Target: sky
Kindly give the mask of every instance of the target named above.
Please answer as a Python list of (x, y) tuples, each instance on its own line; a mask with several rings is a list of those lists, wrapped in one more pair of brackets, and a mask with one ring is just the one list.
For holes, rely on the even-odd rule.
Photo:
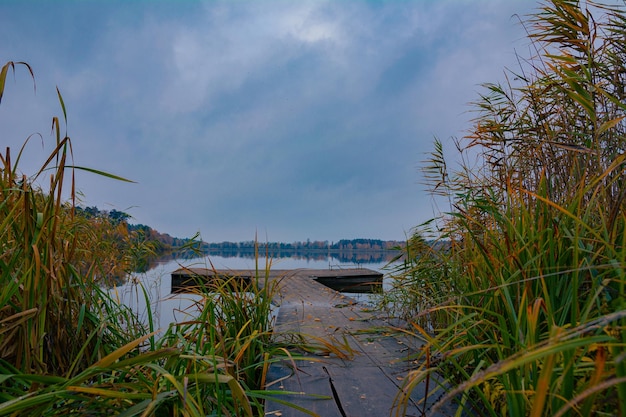
[(9, 74), (0, 106), (0, 151), (10, 146), (12, 157), (27, 143), (18, 170), (32, 176), (53, 149), (55, 139), (50, 133), (52, 116), (63, 117), (56, 90), (61, 92), (67, 112), (67, 133), (71, 139), (74, 164), (104, 171), (135, 181), (131, 184), (84, 172), (75, 174), (82, 205), (124, 211), (132, 216), (131, 223), (139, 223), (180, 238), (199, 233), (204, 241), (293, 241), (365, 238), (403, 241), (414, 227), (447, 209), (434, 201), (423, 184), (420, 168), (438, 137), (450, 151), (452, 138), (464, 136), (471, 127), (471, 102), (478, 99), (483, 83), (503, 81), (505, 68), (517, 68), (518, 56), (528, 57), (530, 47), (520, 20), (537, 9), (539, 2), (527, 0), (358, 0), (116, 1), (93, 0), (31, 1), (3, 0), (0, 4), (0, 62), (25, 61), (33, 68), (36, 86), (24, 66)]

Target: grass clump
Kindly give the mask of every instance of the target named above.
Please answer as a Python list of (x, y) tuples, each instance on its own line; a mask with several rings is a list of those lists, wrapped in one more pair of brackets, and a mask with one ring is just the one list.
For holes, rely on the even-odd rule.
[[(0, 249), (0, 320), (2, 327), (0, 334), (0, 360), (26, 372), (71, 376), (109, 353), (108, 349), (120, 344), (120, 329), (106, 325), (107, 319), (99, 303), (101, 291), (94, 283), (92, 272), (82, 276), (79, 269), (95, 270), (96, 264), (93, 259), (82, 255), (91, 242), (90, 226), (74, 213), (72, 202), (64, 202), (61, 197), (68, 182), (73, 191), (73, 172), (76, 168), (71, 166), (71, 139), (61, 133), (60, 121), (56, 116), (53, 120), (54, 149), (35, 175), (29, 177), (19, 173), (18, 166), (28, 141), (14, 160), (9, 147), (0, 156)], [(7, 72), (15, 67), (15, 63), (8, 63), (1, 69), (0, 87), (3, 87)], [(36, 186), (38, 182), (48, 182), (48, 189), (44, 191)]]
[[(401, 312), (412, 323), (412, 331), (427, 342), (421, 354), (422, 364), (406, 381), (408, 391), (421, 381), (430, 383), (430, 397), (440, 397), (439, 403), (457, 403), (459, 413), (494, 416), (626, 415), (626, 190), (625, 57), (626, 14), (623, 8), (586, 1), (551, 0), (528, 19), (530, 45), (536, 54), (522, 62), (519, 72), (507, 72), (507, 84), (486, 84), (487, 92), (474, 104), (478, 112), (471, 134), (457, 144), (463, 156), (459, 170), (450, 170), (439, 140), (425, 170), (433, 191), (450, 198), (451, 212), (417, 229), (407, 245), (407, 261), (394, 271), (403, 293), (398, 298), (408, 300)], [(435, 372), (444, 378), (431, 378)]]
[[(0, 157), (0, 416), (107, 415), (138, 416), (248, 416), (263, 415), (262, 390), (271, 355), (270, 335), (271, 325), (270, 312), (274, 286), (261, 284), (263, 271), (257, 271), (255, 286), (246, 292), (232, 292), (232, 287), (211, 287), (200, 284), (195, 290), (204, 297), (198, 304), (197, 316), (186, 322), (174, 324), (162, 332), (153, 328), (151, 314), (144, 326), (130, 309), (117, 303), (104, 288), (107, 284), (105, 279), (122, 275), (135, 265), (134, 254), (146, 253), (150, 248), (135, 245), (140, 241), (121, 224), (80, 214), (76, 207), (74, 171), (80, 169), (119, 180), (125, 179), (103, 172), (76, 166), (72, 163), (72, 140), (61, 130), (62, 120), (55, 117), (53, 121), (53, 150), (34, 175), (27, 176), (19, 172), (18, 166), (28, 144), (28, 139), (15, 158), (8, 147)], [(22, 67), (34, 74), (28, 64), (9, 62), (0, 71), (0, 100), (3, 96), (7, 74)], [(59, 100), (65, 120), (65, 106), (59, 92)], [(36, 184), (48, 184), (44, 190)]]

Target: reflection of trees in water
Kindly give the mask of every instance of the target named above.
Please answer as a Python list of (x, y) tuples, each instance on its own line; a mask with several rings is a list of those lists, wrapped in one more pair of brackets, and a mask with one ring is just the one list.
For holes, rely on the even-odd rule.
[[(258, 255), (263, 257), (267, 256), (274, 259), (290, 259), (310, 261), (324, 261), (329, 260), (341, 264), (354, 264), (385, 263), (389, 262), (396, 258), (399, 252), (391, 250), (383, 251), (361, 251), (357, 250), (337, 251), (295, 251), (266, 251), (260, 249)], [(171, 261), (180, 260), (188, 260), (195, 259), (207, 256), (219, 256), (225, 258), (234, 258), (255, 259), (256, 253), (252, 250), (248, 250), (235, 249), (231, 250), (213, 250), (206, 252), (200, 252), (188, 250), (184, 251), (177, 251), (166, 254), (148, 261), (147, 270), (154, 268), (160, 264)]]
[[(278, 259), (294, 259), (312, 261), (324, 261), (330, 258), (333, 261), (340, 263), (382, 263), (391, 261), (397, 256), (397, 252), (393, 251), (351, 251), (333, 252), (309, 251), (287, 252), (281, 251), (277, 252), (270, 251), (259, 254), (263, 256), (267, 255), (268, 257)], [(211, 251), (208, 255), (216, 255), (226, 258), (233, 257), (255, 259), (255, 253), (244, 251)]]
[(134, 272), (146, 272), (157, 267), (158, 265), (172, 261), (189, 260), (205, 257), (207, 255), (199, 251), (186, 250), (180, 251), (172, 251), (147, 260), (145, 266), (142, 270), (136, 271)]

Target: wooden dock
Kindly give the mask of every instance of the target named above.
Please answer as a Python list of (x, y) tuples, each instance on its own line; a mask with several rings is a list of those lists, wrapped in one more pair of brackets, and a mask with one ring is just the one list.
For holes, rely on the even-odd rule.
[(232, 286), (245, 287), (252, 285), (255, 272), (246, 270), (242, 271), (224, 270), (216, 270), (204, 268), (180, 268), (171, 273), (171, 293), (179, 293), (188, 291), (191, 287), (195, 287), (202, 281), (202, 285), (215, 286), (219, 286), (232, 284)]
[[(424, 404), (424, 387), (420, 385), (414, 388), (404, 410), (398, 408), (398, 398), (404, 378), (411, 369), (415, 369), (417, 365), (411, 362), (410, 356), (422, 347), (419, 340), (392, 330), (388, 322), (347, 296), (320, 283), (318, 277), (351, 277), (360, 276), (365, 280), (375, 281), (383, 277), (376, 271), (361, 268), (357, 269), (320, 270), (308, 269), (270, 271), (269, 281), (279, 286), (274, 302), (279, 307), (275, 327), (276, 341), (285, 344), (301, 358), (297, 360), (282, 359), (271, 365), (267, 377), (266, 390), (285, 392), (266, 402), (265, 416), (298, 417), (311, 415), (280, 402), (284, 401), (324, 417), (439, 416), (453, 415), (446, 410), (433, 415), (429, 410), (436, 399), (431, 398)], [(306, 351), (295, 351), (297, 345), (289, 346), (289, 342), (301, 337), (313, 348)], [(245, 276), (255, 271), (231, 271)]]
[[(311, 278), (330, 288), (340, 292), (361, 293), (381, 292), (382, 288), (383, 274), (379, 272), (363, 268), (336, 268), (334, 269), (307, 269), (307, 278)], [(171, 273), (171, 293), (184, 292), (186, 288), (197, 286), (199, 279), (205, 284), (218, 286), (229, 280), (239, 283), (250, 284), (254, 281), (255, 271), (249, 270), (221, 270), (202, 268), (180, 268)], [(285, 270), (279, 270), (284, 274)], [(278, 275), (273, 272), (273, 276)]]

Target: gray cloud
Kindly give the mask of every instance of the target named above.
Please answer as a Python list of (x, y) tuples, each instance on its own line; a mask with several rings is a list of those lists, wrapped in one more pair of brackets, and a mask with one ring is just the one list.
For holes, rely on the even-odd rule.
[[(277, 1), (254, 2), (59, 2), (52, 5), (11, 2), (0, 4), (0, 34), (9, 46), (5, 60), (27, 60), (36, 71), (38, 94), (34, 95), (23, 71), (9, 85), (0, 109), (0, 126), (10, 139), (6, 146), (19, 147), (29, 131), (40, 131), (48, 143), (49, 117), (60, 112), (54, 85), (61, 89), (69, 112), (68, 130), (73, 139), (77, 163), (109, 171), (136, 180), (138, 184), (123, 184), (85, 174), (77, 175), (86, 204), (127, 210), (140, 222), (177, 236), (188, 236), (199, 230), (206, 240), (248, 240), (258, 231), (272, 240), (337, 239), (356, 237), (402, 239), (406, 230), (432, 216), (431, 201), (420, 187), (417, 166), (431, 146), (433, 136), (460, 136), (469, 126), (466, 103), (477, 97), (478, 83), (500, 79), (504, 67), (515, 65), (514, 47), (524, 44), (522, 29), (510, 15), (532, 11), (532, 2), (496, 0), (423, 2)], [(23, 164), (35, 166), (40, 140)]]

